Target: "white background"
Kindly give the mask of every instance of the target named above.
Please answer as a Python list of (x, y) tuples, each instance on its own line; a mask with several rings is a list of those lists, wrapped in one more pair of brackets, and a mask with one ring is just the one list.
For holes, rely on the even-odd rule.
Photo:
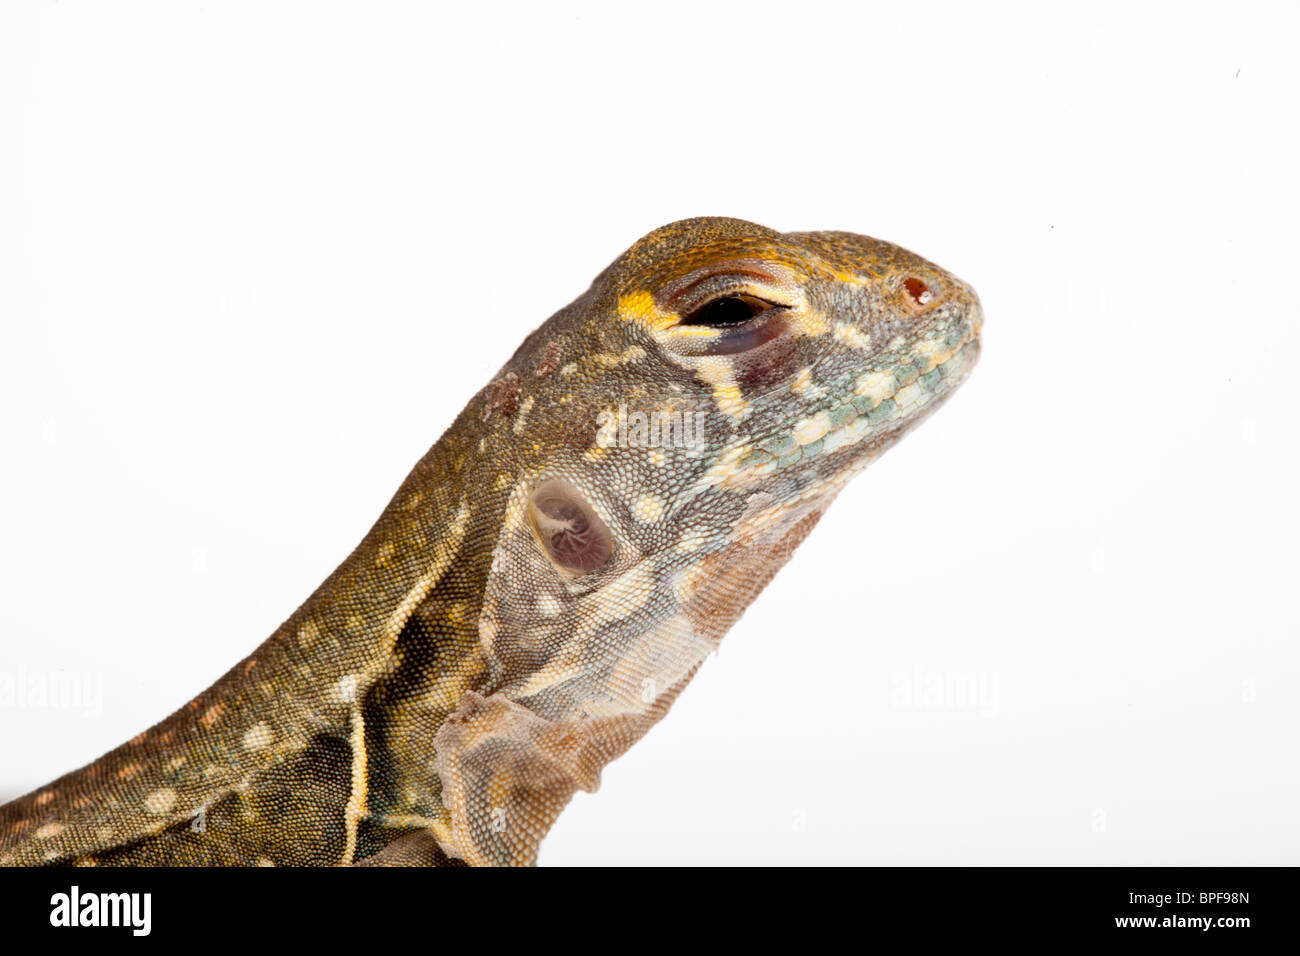
[(0, 10), (0, 669), (11, 674), (87, 673), (103, 681), (102, 708), (0, 707), (0, 793), (11, 797), (91, 759), (178, 707), (267, 636), (358, 542), (409, 468), (528, 333), (643, 232), (683, 216), (726, 213), (784, 229), (846, 229), (896, 241), (956, 272), (980, 291), (987, 316), (984, 359), (969, 383), (942, 412), (856, 481), (728, 638), (663, 724), (607, 771), (599, 794), (578, 796), (543, 846), (542, 863), (1297, 864), (1297, 384), (1297, 19), (1292, 4), (1018, 6), (801, 3), (664, 5), (9, 3)]

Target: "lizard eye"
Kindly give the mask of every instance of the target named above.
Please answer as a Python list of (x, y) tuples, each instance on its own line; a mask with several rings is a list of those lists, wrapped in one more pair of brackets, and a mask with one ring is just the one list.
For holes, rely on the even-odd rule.
[(527, 514), (536, 537), (551, 560), (563, 570), (571, 574), (585, 574), (606, 564), (613, 551), (613, 539), (607, 527), (579, 490), (565, 480), (553, 479), (539, 486), (532, 494)]
[(705, 326), (722, 328), (733, 327), (749, 320), (773, 307), (772, 303), (747, 295), (729, 295), (711, 301), (694, 310), (684, 317), (679, 324), (690, 326)]
[(699, 346), (701, 354), (732, 355), (752, 350), (771, 341), (784, 331), (787, 307), (747, 294), (732, 293), (711, 300), (687, 313), (677, 325), (712, 330), (717, 334)]

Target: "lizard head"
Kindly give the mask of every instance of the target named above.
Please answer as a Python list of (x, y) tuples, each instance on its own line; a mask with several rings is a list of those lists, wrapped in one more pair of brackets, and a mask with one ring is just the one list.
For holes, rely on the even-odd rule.
[(846, 232), (782, 233), (730, 219), (703, 219), (673, 224), (644, 237), (603, 280), (616, 288), (614, 313), (628, 337), (670, 371), (649, 413), (675, 408), (677, 395), (703, 414), (707, 447), (693, 492), (712, 487), (767, 493), (782, 502), (815, 499), (831, 492), (940, 404), (964, 380), (978, 356), (982, 311), (970, 286), (931, 263), (895, 245)]
[(501, 682), (534, 688), (555, 687), (557, 651), (575, 673), (590, 664), (589, 648), (635, 645), (630, 631), (670, 619), (688, 621), (693, 638), (715, 643), (779, 568), (849, 479), (940, 405), (965, 379), (978, 359), (982, 310), (971, 287), (929, 261), (888, 242), (842, 232), (781, 233), (737, 219), (699, 218), (670, 224), (643, 237), (598, 276), (586, 293), (533, 332), (482, 397), (483, 461), (511, 468), (485, 484), (501, 490), (503, 514), (491, 574), (501, 600), (485, 605), (485, 631), (495, 642)]
[[(523, 779), (555, 781), (545, 817), (577, 787), (594, 789), (600, 766), (634, 742), (663, 713), (717, 642), (787, 559), (848, 480), (941, 404), (966, 378), (978, 358), (982, 311), (972, 288), (941, 268), (893, 244), (843, 232), (781, 233), (736, 219), (702, 218), (673, 223), (643, 237), (597, 277), (588, 291), (533, 333), (467, 414), (481, 419), (480, 462), (497, 473), (477, 486), (499, 489), (501, 517), (478, 626), (489, 679), (437, 741), (444, 783), (464, 825), (456, 850), (493, 859), (527, 859), (530, 843), (511, 846), (474, 823), (474, 788), (464, 781), (504, 774), (497, 791)], [(470, 755), (514, 753), (512, 769), (486, 771)]]
[(683, 554), (733, 546), (748, 530), (781, 528), (825, 507), (847, 480), (941, 404), (967, 376), (978, 358), (982, 310), (971, 287), (933, 264), (891, 243), (843, 232), (781, 233), (736, 219), (702, 218), (672, 223), (645, 236), (598, 276), (587, 293), (534, 332), (485, 394), (484, 419), (505, 410), (495, 435), (506, 442), (497, 459), (525, 463), (515, 486), (531, 497), (526, 512), (535, 538), (564, 579), (578, 588), (632, 559), (671, 546)]

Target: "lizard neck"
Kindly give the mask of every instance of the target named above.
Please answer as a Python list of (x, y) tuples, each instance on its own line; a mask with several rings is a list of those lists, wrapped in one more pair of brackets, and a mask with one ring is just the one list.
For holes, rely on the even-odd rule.
[(335, 787), (347, 801), (341, 857), (355, 853), (357, 823), (366, 813), (367, 734), (379, 746), (385, 745), (366, 724), (366, 711), (376, 699), (379, 707), (399, 707), (401, 695), (385, 686), (388, 679), (439, 658), (463, 676), (476, 673), (463, 662), (475, 654), (476, 608), (469, 605), (482, 590), (491, 556), (492, 499), (467, 495), (464, 471), (473, 458), (476, 420), (465, 412), (413, 470), (375, 524), (355, 550), (265, 642), (207, 689), (166, 719), (96, 761), (0, 809), (0, 863), (42, 862), (84, 857), (137, 842), (200, 816), (231, 794), (257, 788), (259, 778), (328, 738), (343, 755), (339, 762), (347, 777)]

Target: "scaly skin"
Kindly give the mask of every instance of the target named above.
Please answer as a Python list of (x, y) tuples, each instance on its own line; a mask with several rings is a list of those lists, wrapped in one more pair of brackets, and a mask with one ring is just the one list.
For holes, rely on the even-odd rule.
[(886, 242), (839, 232), (781, 234), (737, 219), (700, 218), (671, 224), (644, 237), (596, 278), (589, 290), (538, 328), (413, 470), (360, 546), (264, 644), (181, 710), (90, 765), (0, 808), (0, 863), (195, 864), (532, 864), (542, 838), (576, 789), (596, 790), (601, 770), (659, 720), (717, 642), (787, 559), (847, 481), (938, 406), (966, 377), (977, 359), (982, 313), (972, 288), (927, 261)]

